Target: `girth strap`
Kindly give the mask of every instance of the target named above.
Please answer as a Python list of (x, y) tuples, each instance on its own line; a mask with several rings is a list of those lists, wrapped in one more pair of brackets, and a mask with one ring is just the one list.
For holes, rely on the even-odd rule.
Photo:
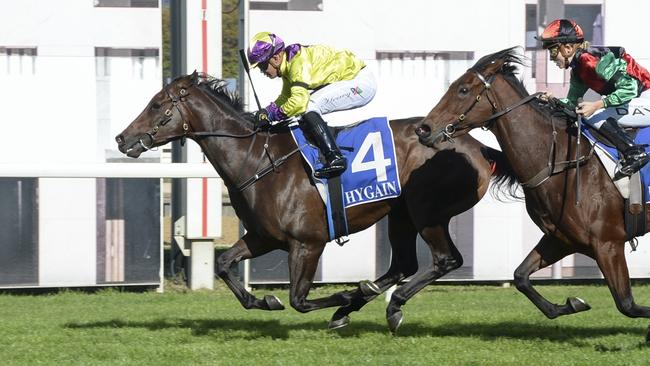
[(535, 188), (539, 186), (552, 176), (565, 170), (581, 165), (585, 164), (588, 160), (593, 154), (594, 150), (593, 144), (588, 154), (583, 156), (575, 160), (556, 162), (548, 165), (533, 177), (527, 181), (520, 184), (526, 188)]

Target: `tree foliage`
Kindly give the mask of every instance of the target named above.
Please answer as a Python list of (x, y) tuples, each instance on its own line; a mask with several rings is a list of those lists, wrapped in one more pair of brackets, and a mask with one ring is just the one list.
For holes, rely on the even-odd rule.
[[(222, 0), (222, 78), (237, 78), (239, 73), (238, 37), (239, 5), (239, 0)], [(162, 39), (163, 43), (162, 48), (163, 80), (169, 80), (171, 77), (171, 40), (170, 17), (170, 8), (168, 2), (164, 2), (162, 8)]]

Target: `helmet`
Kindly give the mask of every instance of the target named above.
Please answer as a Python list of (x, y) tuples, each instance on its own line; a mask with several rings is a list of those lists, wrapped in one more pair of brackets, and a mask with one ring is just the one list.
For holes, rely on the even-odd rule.
[(547, 49), (558, 43), (579, 43), (584, 41), (584, 33), (578, 24), (573, 19), (559, 19), (550, 23), (545, 29), (542, 34), (538, 39), (542, 41), (542, 45), (544, 49)]
[(248, 61), (251, 68), (255, 68), (259, 63), (267, 61), (273, 56), (284, 49), (284, 43), (282, 39), (274, 34), (269, 32), (260, 32), (251, 38), (247, 55)]

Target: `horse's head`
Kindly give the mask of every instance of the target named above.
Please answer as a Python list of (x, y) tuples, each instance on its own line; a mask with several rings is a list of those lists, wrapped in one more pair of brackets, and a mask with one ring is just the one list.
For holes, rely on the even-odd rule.
[(469, 69), (452, 84), (436, 106), (434, 107), (416, 130), (421, 143), (431, 147), (442, 139), (449, 139), (458, 131), (487, 126), (491, 121), (490, 117), (497, 111), (496, 99), (494, 95), (493, 84), (500, 74), (514, 70), (513, 63), (521, 64), (521, 56), (516, 54), (513, 47), (481, 58), (474, 66)]
[(186, 135), (189, 129), (187, 111), (183, 106), (183, 103), (190, 93), (190, 89), (197, 84), (197, 72), (190, 75), (178, 78), (154, 95), (148, 104), (136, 119), (121, 133), (115, 138), (120, 151), (130, 157), (137, 158), (141, 153), (154, 147), (160, 146)]

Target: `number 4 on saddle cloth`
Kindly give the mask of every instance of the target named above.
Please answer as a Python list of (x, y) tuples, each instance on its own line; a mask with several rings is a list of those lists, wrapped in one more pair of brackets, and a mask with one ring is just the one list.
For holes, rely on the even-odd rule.
[[(342, 128), (334, 128), (336, 142), (348, 163), (347, 168), (340, 177), (335, 177), (328, 179), (318, 179), (313, 176), (313, 172), (323, 166), (323, 158), (316, 147), (310, 144), (300, 129), (296, 125), (290, 129), (296, 143), (301, 149), (301, 154), (312, 170), (312, 177), (326, 206), (327, 217), (330, 240), (341, 238), (348, 234), (347, 221), (345, 214), (345, 208), (395, 197), (400, 196), (401, 188), (395, 156), (395, 149), (393, 137), (387, 118), (383, 117), (377, 117)], [(338, 239), (337, 243), (342, 244)]]
[[(650, 164), (646, 164), (639, 171), (630, 177), (614, 180), (616, 186), (625, 200), (625, 222), (628, 239), (645, 234), (645, 204), (650, 203)], [(595, 151), (608, 173), (613, 178), (617, 170), (617, 163), (620, 157), (618, 151), (614, 147), (604, 143), (594, 131), (583, 124), (581, 128), (583, 135), (593, 144), (595, 144)], [(635, 143), (641, 145), (646, 144), (645, 150), (650, 154), (650, 149), (647, 144), (650, 144), (650, 127), (637, 129), (634, 139)]]

